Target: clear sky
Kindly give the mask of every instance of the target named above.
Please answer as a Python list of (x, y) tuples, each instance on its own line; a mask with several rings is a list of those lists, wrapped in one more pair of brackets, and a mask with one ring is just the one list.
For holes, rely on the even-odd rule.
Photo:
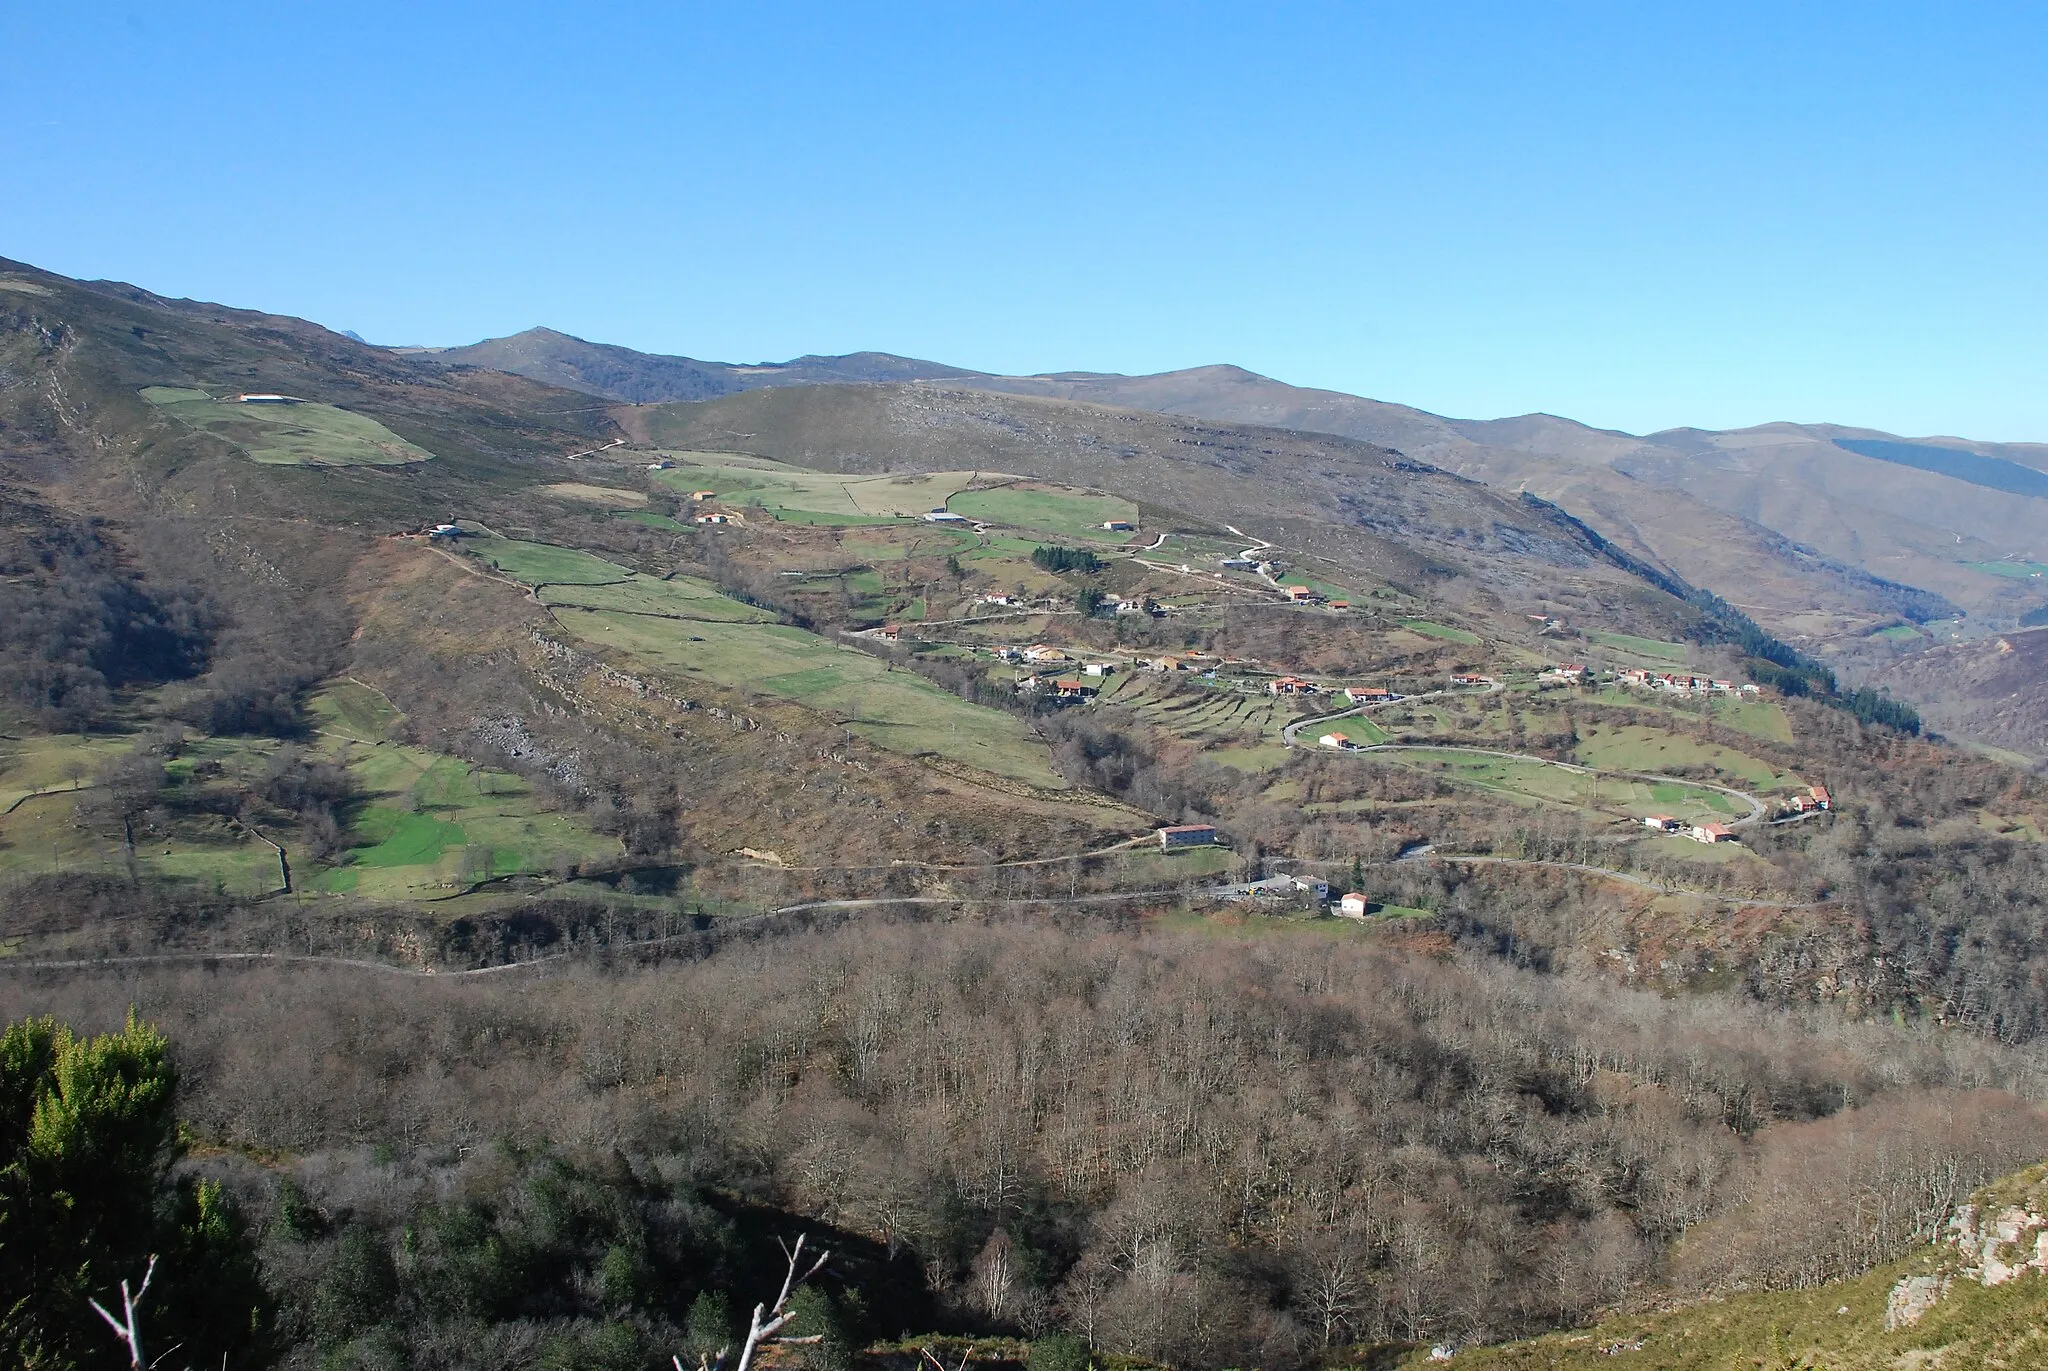
[(950, 3), (117, 5), (0, 0), (0, 252), (61, 272), (304, 316), (384, 342), (455, 344), (543, 323), (593, 340), (735, 362), (875, 348), (997, 371), (1150, 371), (1228, 360), (1276, 377), (1479, 418), (1541, 409), (1632, 431), (1796, 419), (2001, 439), (2048, 439), (2048, 5), (1280, 3)]

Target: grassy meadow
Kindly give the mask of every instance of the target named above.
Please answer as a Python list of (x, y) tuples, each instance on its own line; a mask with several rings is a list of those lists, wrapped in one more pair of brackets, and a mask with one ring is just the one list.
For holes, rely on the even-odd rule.
[(263, 464), (315, 466), (399, 465), (430, 460), (433, 454), (401, 439), (382, 424), (368, 416), (314, 402), (283, 404), (247, 404), (213, 397), (205, 391), (165, 387), (147, 387), (140, 392), (143, 398), (180, 423), (228, 442), (252, 460)]
[(796, 628), (773, 624), (667, 620), (606, 610), (562, 607), (556, 617), (576, 636), (628, 653), (658, 669), (737, 689), (753, 689), (809, 707), (876, 745), (910, 755), (929, 753), (1044, 788), (1065, 788), (1052, 770), (1044, 746), (1030, 736), (1023, 722), (1006, 713), (967, 702), (910, 672), (894, 670), (880, 659)]
[(1138, 516), (1137, 504), (1119, 497), (1018, 486), (1006, 486), (992, 489), (967, 491), (948, 500), (947, 508), (966, 517), (1008, 527), (1098, 542), (1127, 542), (1134, 534), (1113, 533), (1099, 527), (1103, 522), (1118, 520), (1136, 523)]

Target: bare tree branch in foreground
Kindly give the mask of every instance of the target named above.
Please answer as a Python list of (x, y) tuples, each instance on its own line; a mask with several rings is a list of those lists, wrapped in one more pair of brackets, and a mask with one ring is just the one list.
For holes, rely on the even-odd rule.
[(88, 1299), (91, 1306), (107, 1323), (116, 1335), (130, 1350), (132, 1371), (141, 1371), (146, 1365), (142, 1348), (139, 1319), (139, 1309), (146, 1295), (158, 1261), (157, 1255), (151, 1255), (140, 1287), (131, 1295), (128, 1281), (124, 1279), (120, 1282), (124, 1319), (117, 1319), (95, 1299)]
[[(788, 1307), (792, 1295), (809, 1281), (824, 1267), (831, 1254), (829, 1249), (821, 1250), (815, 1260), (799, 1276), (799, 1269), (808, 1235), (800, 1235), (793, 1246), (778, 1239), (787, 1259), (787, 1270), (779, 1293), (772, 1306), (757, 1304), (752, 1313), (749, 1332), (738, 1361), (731, 1371), (749, 1371), (755, 1353), (763, 1343), (772, 1340), (793, 1314)], [(724, 1360), (728, 1349), (722, 1347), (717, 1353), (700, 1358), (698, 1371), (725, 1371)], [(686, 1371), (679, 1357), (671, 1356), (675, 1371)]]

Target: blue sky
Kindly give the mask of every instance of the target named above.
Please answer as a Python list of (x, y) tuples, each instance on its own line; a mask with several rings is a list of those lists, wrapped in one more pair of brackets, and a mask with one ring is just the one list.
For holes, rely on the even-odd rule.
[(1628, 430), (1824, 419), (1909, 433), (2048, 440), (2048, 5), (1010, 4), (108, 6), (15, 3), (0, 5), (0, 252), (62, 272), (305, 316), (385, 342), (459, 343), (539, 324), (638, 348), (742, 362), (872, 347), (997, 371), (1156, 370), (1228, 360), (1273, 376), (1479, 418), (1541, 409)]

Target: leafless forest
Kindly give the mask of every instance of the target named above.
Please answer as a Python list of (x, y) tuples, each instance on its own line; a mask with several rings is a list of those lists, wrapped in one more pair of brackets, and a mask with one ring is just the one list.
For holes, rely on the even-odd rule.
[[(286, 1308), (312, 1329), (326, 1269), (369, 1241), (402, 1247), (421, 1208), (502, 1187), (504, 1146), (547, 1151), (642, 1187), (679, 1186), (863, 1237), (918, 1273), (916, 1297), (869, 1295), (870, 1329), (893, 1337), (897, 1313), (967, 1330), (1078, 1331), (1107, 1348), (1186, 1365), (1303, 1364), (1355, 1343), (1502, 1337), (1676, 1289), (1809, 1284), (1885, 1259), (1928, 1235), (1971, 1187), (2040, 1153), (2048, 1057), (1978, 1037), (1647, 993), (1485, 961), (1301, 937), (1255, 941), (1090, 924), (863, 921), (728, 944), (694, 961), (434, 980), (338, 968), (176, 969), (0, 984), (5, 1015), (51, 1012), (85, 1027), (116, 1024), (133, 1005), (176, 1044), (199, 1161), (236, 1179), (254, 1215), (275, 1214), (280, 1175), (328, 1221), (318, 1238), (264, 1247)], [(411, 1317), (414, 1354), (451, 1345), (447, 1312), (422, 1303)], [(440, 1352), (419, 1364), (477, 1365)]]

